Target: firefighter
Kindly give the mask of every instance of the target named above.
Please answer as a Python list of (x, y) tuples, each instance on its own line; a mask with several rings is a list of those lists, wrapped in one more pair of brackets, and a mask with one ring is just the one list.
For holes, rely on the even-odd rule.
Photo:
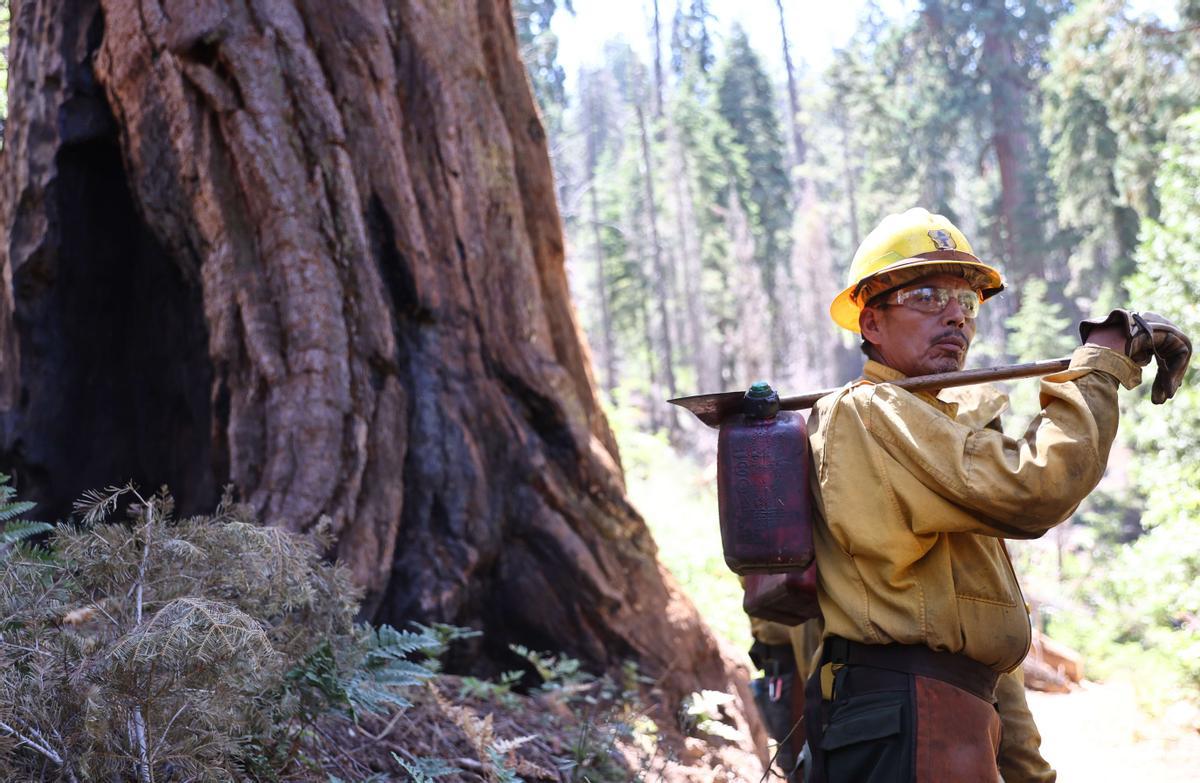
[(1074, 351), (1069, 369), (1041, 380), (1041, 411), (1020, 440), (958, 418), (958, 408), (945, 392), (913, 394), (881, 381), (962, 369), (983, 303), (1004, 288), (999, 271), (977, 258), (965, 236), (945, 217), (916, 208), (884, 219), (864, 240), (852, 261), (847, 288), (830, 305), (836, 324), (861, 335), (867, 359), (862, 378), (816, 403), (809, 424), (817, 514), (815, 533), (819, 601), (824, 623), (821, 653), (806, 688), (805, 721), (816, 779), (832, 783), (886, 781), (995, 781), (1003, 770), (1007, 783), (1054, 778), (1037, 751), (1038, 737), (1014, 676), (1030, 645), (1030, 620), (1004, 544), (1006, 538), (1036, 538), (1067, 518), (1101, 478), (1118, 424), (1117, 387), (1135, 388), (1150, 357), (1159, 360), (1152, 398), (1161, 403), (1177, 390), (1192, 352), (1189, 338), (1160, 316), (1115, 310), (1106, 319), (1081, 322), (1082, 345)]
[[(797, 783), (804, 780), (804, 766), (809, 763), (812, 751), (805, 750), (806, 737), (802, 719), (804, 703), (803, 684), (813, 669), (821, 637), (821, 618), (791, 626), (751, 616), (751, 661), (764, 675), (752, 682), (755, 700), (771, 738), (775, 741), (772, 751), (774, 765), (783, 771), (788, 780)], [(1002, 721), (1001, 742), (997, 763), (1005, 783), (1054, 783), (1057, 774), (1040, 753), (1040, 734), (1027, 705), (1022, 671), (1019, 667), (999, 677), (996, 690), (997, 709)], [(1008, 396), (993, 386), (977, 385), (943, 390), (939, 398), (957, 405), (956, 421), (974, 427), (988, 427), (1001, 432), (1000, 416), (1009, 406)]]
[(801, 761), (806, 740), (805, 728), (801, 719), (804, 709), (804, 683), (812, 669), (813, 655), (820, 641), (820, 619), (792, 626), (751, 616), (751, 633), (754, 641), (749, 652), (754, 667), (763, 672), (763, 676), (751, 681), (753, 695), (769, 736), (773, 741), (771, 765), (782, 771), (789, 781), (802, 781)]

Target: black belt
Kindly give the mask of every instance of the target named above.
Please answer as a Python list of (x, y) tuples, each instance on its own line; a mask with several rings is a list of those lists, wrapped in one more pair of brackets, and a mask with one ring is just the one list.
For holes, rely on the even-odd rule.
[(923, 645), (890, 644), (868, 645), (831, 635), (824, 640), (822, 662), (864, 666), (934, 678), (967, 691), (988, 702), (995, 702), (995, 689), (999, 675), (994, 669), (962, 654), (933, 650)]

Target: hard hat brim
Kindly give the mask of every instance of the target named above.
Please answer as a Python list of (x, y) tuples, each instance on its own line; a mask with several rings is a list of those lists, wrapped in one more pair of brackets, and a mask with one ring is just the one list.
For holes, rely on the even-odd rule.
[(831, 318), (839, 326), (855, 333), (860, 333), (859, 318), (864, 305), (855, 298), (857, 294), (872, 280), (884, 275), (891, 275), (898, 272), (912, 273), (909, 279), (914, 280), (926, 274), (937, 273), (932, 267), (966, 267), (981, 274), (984, 284), (974, 286), (983, 293), (984, 300), (1005, 289), (1002, 277), (999, 271), (966, 253), (948, 251), (936, 253), (941, 258), (934, 258), (934, 253), (924, 254), (918, 258), (911, 258), (892, 264), (852, 284), (835, 297), (830, 307)]

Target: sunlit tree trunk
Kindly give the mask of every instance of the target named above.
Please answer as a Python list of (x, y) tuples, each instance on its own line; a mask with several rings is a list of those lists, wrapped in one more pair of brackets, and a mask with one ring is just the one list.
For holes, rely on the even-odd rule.
[(807, 146), (804, 139), (799, 114), (799, 92), (791, 56), (786, 24), (786, 19), (782, 0), (776, 0), (781, 34), (782, 50), (784, 59), (787, 82), (790, 127), (792, 135), (793, 166), (800, 166), (804, 164), (807, 156)]
[(1019, 278), (1044, 278), (1046, 271), (1043, 255), (1044, 239), (1041, 225), (1037, 218), (1031, 141), (1026, 123), (1029, 84), (1017, 62), (1011, 37), (1016, 34), (1008, 27), (1008, 11), (1003, 3), (993, 2), (989, 12), (985, 15), (980, 68), (989, 88), (993, 132), (992, 143), (1000, 176), (1000, 218), (1002, 229), (1002, 249), (1012, 274)]
[(659, 0), (653, 0), (652, 44), (654, 48), (653, 58), (654, 76), (654, 116), (656, 120), (661, 120), (664, 115), (665, 89), (664, 80), (664, 70), (662, 64), (662, 43), (660, 9)]
[(700, 283), (701, 271), (701, 252), (697, 238), (695, 207), (690, 186), (692, 174), (689, 161), (677, 127), (673, 123), (668, 127), (669, 147), (671, 162), (671, 188), (676, 224), (674, 255), (680, 283), (678, 287), (682, 295), (684, 345), (694, 372), (697, 389), (706, 388), (708, 383), (715, 380), (710, 354), (707, 345), (705, 325), (707, 321)]
[[(666, 390), (670, 397), (678, 396), (674, 371), (674, 346), (672, 336), (674, 325), (671, 317), (670, 306), (673, 283), (669, 265), (665, 259), (659, 231), (659, 217), (654, 182), (655, 166), (650, 144), (650, 136), (645, 112), (639, 102), (634, 106), (638, 128), (642, 160), (642, 181), (645, 192), (651, 273), (659, 324), (659, 334), (661, 357), (660, 365)], [(668, 422), (674, 422), (673, 411), (669, 411)]]
[(754, 260), (755, 246), (748, 215), (736, 191), (731, 187), (724, 216), (729, 236), (730, 267), (732, 278), (729, 283), (734, 293), (736, 320), (732, 331), (735, 336), (733, 364), (736, 378), (746, 385), (753, 381), (770, 378), (772, 373), (772, 336), (768, 321), (762, 317), (770, 303), (765, 287), (761, 271)]
[(596, 110), (597, 98), (594, 87), (584, 93), (582, 107), (584, 112), (586, 159), (588, 183), (589, 220), (594, 248), (596, 298), (600, 317), (601, 339), (600, 344), (603, 372), (603, 387), (611, 400), (617, 384), (615, 346), (607, 281), (605, 250), (602, 236), (597, 177), (600, 163), (600, 128), (605, 118)]

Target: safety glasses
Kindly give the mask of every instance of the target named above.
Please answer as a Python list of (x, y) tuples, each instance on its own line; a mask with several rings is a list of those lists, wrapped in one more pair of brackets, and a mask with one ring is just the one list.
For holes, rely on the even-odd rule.
[(981, 293), (972, 289), (956, 288), (946, 288), (938, 286), (920, 286), (901, 290), (897, 292), (884, 303), (900, 305), (919, 312), (931, 314), (941, 313), (952, 299), (956, 300), (966, 317), (975, 318), (978, 314), (983, 298)]

